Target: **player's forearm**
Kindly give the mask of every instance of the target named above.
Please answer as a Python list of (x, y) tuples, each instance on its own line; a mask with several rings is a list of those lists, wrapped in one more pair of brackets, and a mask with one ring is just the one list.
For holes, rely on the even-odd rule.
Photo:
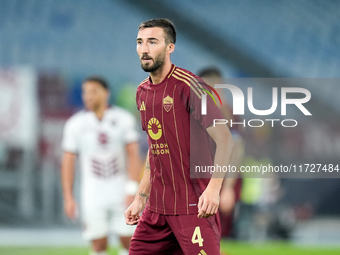
[(62, 185), (62, 189), (64, 198), (68, 198), (73, 197), (73, 187), (74, 177), (72, 176), (74, 171), (71, 170), (71, 171), (64, 168), (62, 168), (61, 173)]
[(65, 199), (74, 197), (73, 196), (73, 192), (74, 174), (74, 155), (70, 155), (69, 153), (65, 153), (63, 156), (61, 168), (61, 179), (63, 195)]
[[(221, 167), (229, 165), (233, 149), (233, 142), (232, 137), (228, 129), (222, 129), (216, 132), (212, 126), (208, 131), (211, 136), (214, 140), (216, 144), (216, 149), (214, 161), (215, 168), (218, 169), (217, 165)], [(212, 177), (209, 183), (208, 187), (220, 190), (226, 173), (215, 171), (212, 175)], [(229, 178), (225, 181), (230, 185), (234, 185), (234, 178)]]
[(129, 179), (134, 181), (139, 182), (140, 178), (141, 170), (141, 163), (139, 159), (140, 158), (134, 158), (136, 159), (132, 160), (131, 161), (128, 168), (127, 167), (128, 175)]
[[(220, 166), (228, 166), (230, 162), (231, 153), (232, 147), (232, 140), (230, 141), (226, 141), (226, 143), (218, 142), (217, 145), (215, 155), (214, 164), (217, 170), (217, 165)], [(225, 175), (224, 173), (216, 172), (214, 172), (209, 182), (208, 187), (211, 188), (215, 189), (219, 191), (221, 189), (222, 185)]]
[(139, 154), (139, 146), (137, 142), (129, 144), (126, 146), (128, 161), (128, 165), (127, 170), (130, 181), (131, 180), (139, 182), (141, 171), (141, 160)]
[(149, 161), (147, 155), (147, 159), (145, 169), (142, 180), (141, 181), (135, 199), (142, 200), (146, 200), (149, 195), (150, 189), (150, 170), (151, 172)]
[(147, 199), (149, 195), (150, 190), (150, 171), (145, 170), (142, 180), (140, 183), (137, 194), (136, 195), (136, 199)]

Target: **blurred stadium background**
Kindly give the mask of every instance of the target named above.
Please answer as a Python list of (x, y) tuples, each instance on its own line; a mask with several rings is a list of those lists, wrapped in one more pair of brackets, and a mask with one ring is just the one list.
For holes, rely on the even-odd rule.
[[(88, 247), (80, 237), (79, 222), (70, 222), (64, 217), (59, 174), (61, 150), (60, 146), (63, 124), (70, 115), (82, 107), (80, 92), (81, 79), (91, 74), (100, 74), (108, 79), (112, 87), (112, 103), (121, 105), (136, 113), (134, 102), (135, 87), (147, 76), (142, 70), (135, 50), (135, 40), (139, 23), (150, 18), (166, 17), (173, 20), (178, 30), (178, 39), (172, 61), (177, 65), (195, 72), (206, 66), (219, 66), (225, 78), (250, 77), (275, 78), (339, 78), (340, 62), (340, 1), (332, 0), (234, 0), (202, 1), (124, 0), (0, 0), (0, 254), (31, 254), (28, 247)], [(271, 231), (259, 238), (249, 237), (247, 241), (261, 241), (261, 245), (255, 243), (261, 254), (280, 254), (278, 250), (287, 251), (283, 254), (325, 254), (328, 248), (331, 254), (340, 254), (340, 179), (281, 179), (280, 183), (282, 192), (280, 204), (276, 209), (288, 213), (275, 215), (282, 218), (286, 233), (271, 235)], [(268, 145), (258, 150), (275, 162), (287, 162), (293, 158), (294, 162), (303, 163), (311, 159), (321, 163), (339, 163), (340, 149), (339, 102), (340, 86), (332, 81), (325, 87), (319, 84), (308, 87), (312, 94), (312, 108), (316, 109), (311, 122), (304, 123), (293, 131), (279, 129), (259, 134), (245, 131), (246, 154), (250, 156), (260, 138)], [(256, 247), (243, 244), (237, 249), (237, 241), (223, 245), (229, 254), (255, 254)], [(34, 254), (85, 254), (87, 248), (82, 248), (66, 251), (61, 248), (53, 253), (45, 248), (30, 251)], [(271, 246), (265, 243), (282, 238), (291, 245), (284, 248), (281, 243)], [(259, 84), (258, 91), (268, 91), (265, 85)], [(283, 146), (276, 150), (274, 144), (282, 141)], [(261, 219), (272, 216), (262, 212)], [(323, 250), (311, 250), (316, 246)]]

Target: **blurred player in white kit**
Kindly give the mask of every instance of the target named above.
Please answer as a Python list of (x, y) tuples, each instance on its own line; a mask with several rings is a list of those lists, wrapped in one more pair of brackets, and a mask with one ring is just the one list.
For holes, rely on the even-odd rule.
[(83, 81), (82, 88), (82, 96), (85, 108), (68, 119), (65, 125), (62, 143), (63, 155), (61, 170), (61, 176), (63, 192), (65, 213), (71, 219), (75, 219), (77, 215), (77, 204), (73, 195), (75, 160), (79, 157), (81, 173), (81, 190), (80, 213), (83, 225), (83, 238), (92, 242), (91, 255), (106, 255), (110, 230), (114, 231), (119, 237), (123, 247), (120, 251), (119, 255), (128, 254), (130, 240), (135, 228), (125, 224), (124, 213), (125, 208), (132, 203), (134, 196), (137, 191), (140, 172), (140, 162), (138, 144), (138, 134), (134, 117), (128, 112), (120, 107), (108, 105), (110, 94), (107, 82), (100, 77), (92, 76)]

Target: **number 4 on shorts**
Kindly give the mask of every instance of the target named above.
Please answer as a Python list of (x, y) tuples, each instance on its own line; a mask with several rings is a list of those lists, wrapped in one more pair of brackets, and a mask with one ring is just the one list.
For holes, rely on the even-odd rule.
[(194, 244), (198, 243), (200, 248), (201, 247), (203, 246), (203, 241), (204, 241), (201, 235), (200, 227), (198, 225), (195, 229), (191, 240), (193, 244)]

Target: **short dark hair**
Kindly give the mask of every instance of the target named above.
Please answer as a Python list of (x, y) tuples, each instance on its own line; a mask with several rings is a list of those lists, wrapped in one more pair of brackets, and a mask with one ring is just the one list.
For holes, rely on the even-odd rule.
[(203, 77), (216, 77), (216, 76), (221, 78), (222, 77), (222, 73), (221, 73), (220, 69), (216, 68), (218, 67), (211, 66), (213, 67), (208, 67), (203, 69), (198, 72), (198, 76)]
[(144, 28), (159, 27), (164, 29), (164, 31), (166, 34), (165, 40), (166, 44), (172, 43), (175, 44), (176, 42), (176, 30), (174, 24), (169, 20), (165, 18), (162, 18), (158, 19), (152, 19), (145, 21), (140, 24), (138, 28), (139, 30)]
[(103, 88), (109, 91), (109, 87), (108, 83), (105, 79), (101, 77), (96, 75), (91, 75), (93, 76), (90, 76), (84, 79), (82, 83), (84, 84), (86, 82), (96, 82), (100, 84)]

